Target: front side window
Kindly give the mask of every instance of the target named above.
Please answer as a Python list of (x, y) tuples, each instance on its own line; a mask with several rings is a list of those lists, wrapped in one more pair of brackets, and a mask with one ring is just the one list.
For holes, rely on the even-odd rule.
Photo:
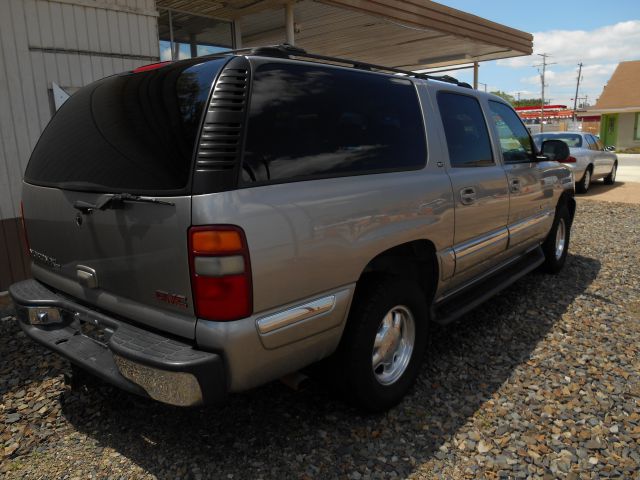
[(585, 135), (585, 138), (587, 142), (588, 146), (588, 148), (592, 150), (596, 150), (597, 148), (594, 138), (590, 135)]
[(442, 119), (450, 160), (451, 167), (478, 167), (494, 165), (489, 135), (484, 117), (479, 103), (474, 97), (448, 92), (440, 92), (437, 96), (438, 105)]
[(288, 181), (423, 168), (426, 162), (425, 136), (421, 111), (414, 85), (408, 79), (308, 64), (292, 64), (270, 63), (258, 66), (254, 74), (241, 181), (245, 184)]
[(490, 108), (499, 138), (504, 162), (509, 163), (529, 162), (533, 160), (535, 154), (532, 140), (527, 130), (515, 112), (509, 107), (499, 102), (489, 101)]

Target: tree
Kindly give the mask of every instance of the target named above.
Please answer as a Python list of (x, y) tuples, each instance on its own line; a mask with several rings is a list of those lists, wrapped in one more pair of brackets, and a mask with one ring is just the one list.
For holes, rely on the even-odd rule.
[(505, 92), (499, 90), (497, 91), (489, 92), (502, 98), (508, 102), (515, 107), (528, 106), (537, 106), (541, 104), (541, 98), (523, 98), (518, 100), (513, 96)]
[(497, 91), (490, 92), (490, 93), (500, 97), (502, 98), (508, 102), (513, 105), (515, 105), (516, 101), (516, 99), (512, 96), (507, 93), (499, 90)]
[[(540, 98), (529, 98), (527, 99), (522, 99), (518, 101), (516, 101), (515, 106), (537, 106), (541, 105), (542, 101)], [(545, 102), (546, 105), (549, 102)]]

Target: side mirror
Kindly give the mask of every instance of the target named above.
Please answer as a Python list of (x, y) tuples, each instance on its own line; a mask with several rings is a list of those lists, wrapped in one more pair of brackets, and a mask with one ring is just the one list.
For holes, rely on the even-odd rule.
[(562, 162), (566, 160), (570, 157), (570, 151), (568, 145), (564, 141), (553, 139), (543, 141), (542, 146), (542, 155), (548, 158), (549, 160), (554, 161)]
[(605, 146), (604, 150), (606, 151), (610, 151), (612, 152), (616, 150), (615, 146), (611, 145), (607, 146)]

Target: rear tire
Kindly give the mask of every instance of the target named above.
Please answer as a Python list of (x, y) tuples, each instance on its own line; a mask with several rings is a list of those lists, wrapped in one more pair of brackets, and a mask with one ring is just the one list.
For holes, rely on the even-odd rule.
[(545, 257), (545, 260), (541, 267), (543, 271), (553, 274), (557, 274), (563, 267), (566, 261), (569, 245), (570, 238), (571, 218), (566, 205), (561, 205), (556, 208), (556, 213), (552, 227), (545, 241), (542, 245), (542, 249)]
[(424, 293), (417, 284), (399, 277), (372, 275), (359, 281), (346, 328), (340, 345), (332, 363), (334, 378), (338, 380), (340, 390), (349, 402), (358, 408), (371, 412), (378, 412), (386, 410), (397, 404), (413, 384), (419, 372), (427, 342), (428, 309)]
[(608, 176), (604, 178), (604, 184), (608, 185), (612, 185), (615, 183), (615, 179), (616, 177), (618, 164), (614, 162), (614, 164), (611, 171)]
[(587, 193), (591, 183), (592, 173), (592, 168), (589, 164), (581, 180), (577, 182), (575, 186), (578, 193)]

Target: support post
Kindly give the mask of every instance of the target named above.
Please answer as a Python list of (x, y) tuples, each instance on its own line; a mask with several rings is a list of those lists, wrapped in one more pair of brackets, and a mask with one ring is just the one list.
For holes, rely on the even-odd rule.
[(477, 90), (478, 88), (478, 77), (479, 63), (476, 61), (474, 61), (473, 66), (473, 88)]
[(233, 34), (233, 47), (234, 49), (238, 49), (242, 48), (242, 38), (241, 25), (241, 21), (239, 18), (234, 20), (232, 24)]
[(190, 50), (190, 54), (191, 58), (195, 58), (198, 56), (197, 49), (197, 44), (196, 35), (192, 33), (189, 34)]
[(295, 45), (294, 30), (294, 2), (290, 2), (285, 4), (285, 19), (286, 39), (286, 43), (291, 45)]
[(170, 35), (170, 43), (171, 61), (175, 61), (177, 56), (176, 53), (176, 46), (174, 40), (173, 26), (172, 17), (172, 11), (168, 10), (169, 29)]

